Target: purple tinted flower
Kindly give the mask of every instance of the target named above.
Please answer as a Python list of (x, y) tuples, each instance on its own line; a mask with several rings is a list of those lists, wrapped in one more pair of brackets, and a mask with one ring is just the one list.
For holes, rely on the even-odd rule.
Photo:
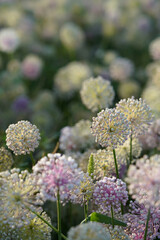
[(24, 96), (20, 96), (16, 98), (12, 105), (12, 109), (17, 112), (27, 112), (29, 109), (29, 101), (28, 97)]

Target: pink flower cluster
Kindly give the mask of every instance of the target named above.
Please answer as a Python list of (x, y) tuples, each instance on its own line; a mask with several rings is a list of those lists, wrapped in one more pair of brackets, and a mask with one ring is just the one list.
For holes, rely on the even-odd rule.
[(83, 174), (79, 168), (77, 168), (77, 164), (74, 160), (73, 158), (63, 155), (56, 153), (58, 154), (48, 154), (48, 157), (44, 157), (33, 167), (33, 171), (36, 176), (36, 179), (37, 183), (40, 187), (40, 195), (44, 200), (48, 200), (55, 201), (57, 198), (57, 194), (59, 190), (60, 199), (63, 203), (73, 199), (75, 195), (74, 196), (74, 189), (76, 189), (76, 193), (75, 194), (77, 194), (78, 188), (75, 188), (75, 186), (79, 186), (81, 181), (83, 178)]
[(119, 213), (121, 209), (121, 203), (125, 206), (128, 199), (128, 193), (126, 189), (126, 184), (121, 180), (114, 177), (110, 178), (104, 177), (103, 179), (97, 182), (94, 190), (93, 197), (95, 201), (95, 204), (99, 207), (98, 211), (101, 213), (107, 213), (111, 211), (111, 205), (114, 210), (114, 212)]

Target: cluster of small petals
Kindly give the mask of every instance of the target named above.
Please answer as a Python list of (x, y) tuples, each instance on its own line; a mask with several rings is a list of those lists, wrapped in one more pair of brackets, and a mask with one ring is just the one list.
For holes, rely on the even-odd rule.
[(134, 97), (131, 98), (119, 100), (121, 101), (117, 104), (116, 105), (117, 110), (118, 110), (124, 114), (130, 123), (131, 128), (132, 132), (133, 135), (136, 136), (144, 133), (148, 126), (149, 125), (150, 125), (153, 119), (152, 111), (150, 107), (147, 105), (145, 101), (140, 98), (138, 101), (138, 99), (134, 99)]
[(110, 74), (113, 79), (121, 82), (122, 81), (126, 81), (132, 74), (134, 70), (134, 67), (132, 62), (128, 59), (117, 57), (119, 58), (114, 59), (111, 63), (109, 68)]
[(77, 151), (85, 149), (88, 147), (91, 147), (95, 145), (94, 137), (92, 135), (90, 131), (91, 122), (88, 120), (81, 120), (72, 127), (65, 127), (61, 130), (60, 143), (60, 149), (64, 151)]
[[(17, 229), (17, 234), (16, 239), (19, 240), (31, 240), (35, 239), (42, 240), (51, 240), (51, 233), (52, 229), (38, 217), (36, 215), (35, 217), (30, 219), (30, 214), (27, 214), (27, 222), (24, 222), (23, 226)], [(51, 220), (47, 215), (45, 212), (38, 212), (47, 222), (51, 224)]]
[(34, 176), (27, 171), (27, 170), (20, 172), (20, 170), (15, 168), (10, 171), (1, 172), (0, 175), (0, 185), (1, 189), (0, 194), (0, 221), (5, 222), (5, 221), (12, 226), (16, 226), (14, 225), (20, 226), (26, 217), (26, 215), (29, 211), (26, 207), (26, 206), (34, 210), (36, 209), (36, 205), (42, 204), (42, 201), (39, 200), (37, 196), (37, 191), (38, 193), (39, 189), (34, 183)]
[(111, 237), (112, 240), (130, 240), (130, 238), (124, 231), (122, 227), (118, 226), (114, 226), (114, 228), (111, 226), (109, 226), (108, 229), (110, 233)]
[[(101, 179), (106, 176), (113, 176), (114, 173), (115, 175), (115, 167), (113, 153), (112, 151), (100, 150), (99, 150), (95, 153), (93, 153), (94, 165), (94, 178), (97, 179)], [(123, 156), (123, 158), (119, 157), (119, 151), (116, 151), (116, 155), (117, 159), (118, 169), (120, 170), (122, 166), (126, 165), (126, 160)]]
[(142, 144), (143, 149), (150, 149), (157, 148), (159, 151), (160, 147), (160, 119), (158, 119), (154, 121), (148, 130), (144, 135), (139, 136), (140, 141)]
[(147, 207), (152, 207), (150, 206), (159, 207), (160, 205), (160, 159), (160, 155), (156, 155), (148, 160), (147, 156), (146, 156), (139, 160), (137, 160), (136, 165), (130, 165), (130, 167), (128, 171), (128, 176), (126, 180), (129, 185), (129, 187), (128, 185), (129, 191), (133, 198), (137, 200), (139, 203), (143, 204)]
[(100, 143), (103, 147), (106, 147), (115, 148), (119, 145), (122, 145), (127, 139), (130, 134), (130, 124), (127, 119), (123, 113), (116, 109), (107, 109), (103, 110), (97, 114), (97, 117), (93, 117), (92, 127), (91, 131), (92, 133), (96, 138), (96, 142)]
[[(130, 204), (131, 210), (126, 214), (124, 216), (127, 222), (127, 226), (125, 230), (125, 232), (129, 235), (132, 240), (143, 240), (145, 231), (147, 215), (148, 213), (148, 209), (145, 208), (143, 204), (141, 204), (141, 205), (135, 202), (131, 202)], [(159, 208), (150, 208), (150, 217), (148, 225), (147, 240), (153, 240), (158, 238), (159, 239), (160, 238), (160, 234), (159, 232), (160, 228), (159, 224), (160, 220), (160, 212)]]
[[(87, 174), (89, 173), (85, 173), (83, 176), (83, 178), (80, 183), (80, 186), (75, 186), (75, 188), (73, 192), (75, 196), (73, 200), (74, 203), (78, 203), (82, 205), (88, 202), (92, 197), (93, 192), (94, 188), (94, 184), (92, 178)], [(76, 190), (78, 190), (77, 193), (76, 195)]]
[(114, 177), (111, 178), (105, 177), (101, 180), (96, 182), (95, 188), (93, 194), (93, 198), (95, 203), (98, 207), (98, 210), (99, 212), (104, 214), (112, 212), (111, 211), (111, 205), (113, 208), (115, 213), (116, 212), (117, 213), (121, 211), (121, 203), (125, 206), (128, 199), (128, 193), (126, 189), (126, 184), (121, 180)]
[(6, 149), (3, 147), (1, 147), (0, 150), (0, 172), (2, 171), (9, 170), (12, 166), (13, 162), (13, 158), (11, 153)]
[[(51, 229), (46, 223), (36, 216), (31, 216), (31, 214), (32, 213), (28, 212), (25, 217), (26, 217), (26, 220), (22, 221), (21, 227), (16, 225), (12, 227), (10, 227), (8, 223), (0, 221), (0, 239), (3, 240), (9, 240), (13, 239), (20, 240), (31, 240), (35, 239), (42, 240), (51, 240)], [(49, 217), (47, 216), (45, 212), (42, 212), (42, 213), (37, 210), (37, 211), (43, 218), (44, 219), (50, 223), (51, 221)]]
[(42, 62), (41, 58), (40, 58), (37, 56), (32, 54), (25, 57), (25, 58), (22, 63), (22, 67), (21, 65), (23, 75), (27, 78), (31, 80), (34, 80), (39, 77), (42, 71), (43, 66), (43, 62)]
[(73, 227), (69, 230), (68, 235), (68, 239), (71, 240), (110, 240), (112, 239), (108, 230), (101, 224), (97, 222), (87, 222), (89, 223), (82, 224), (75, 227)]
[(79, 62), (71, 62), (66, 66), (60, 69), (57, 73), (55, 77), (55, 84), (62, 96), (62, 93), (68, 96), (71, 96), (75, 91), (80, 90), (82, 85), (83, 81), (90, 77), (91, 77), (92, 74), (90, 69), (89, 66), (83, 63)]
[(8, 28), (7, 28), (0, 30), (0, 51), (6, 52), (7, 53), (11, 53), (15, 51), (19, 45), (19, 43), (20, 41), (16, 31), (12, 29)]
[(18, 123), (9, 125), (9, 126), (6, 131), (6, 143), (9, 149), (11, 149), (14, 153), (15, 155), (28, 154), (31, 152), (32, 152), (38, 147), (40, 138), (40, 134), (38, 128), (34, 125), (33, 125), (28, 121), (19, 121)]
[(160, 37), (157, 38), (151, 42), (150, 47), (149, 45), (149, 50), (151, 55), (154, 60), (160, 60)]
[(46, 200), (56, 201), (58, 192), (59, 190), (60, 198), (63, 203), (68, 201), (69, 200), (73, 200), (74, 196), (74, 188), (75, 190), (77, 195), (78, 192), (76, 187), (76, 190), (74, 186), (80, 186), (81, 181), (83, 178), (83, 174), (77, 166), (77, 164), (73, 158), (62, 155), (57, 153), (55, 154), (48, 154), (48, 157), (44, 157), (38, 161), (38, 163), (33, 167), (33, 171), (35, 175), (37, 184), (40, 186), (40, 197)]
[(91, 154), (96, 152), (96, 149), (88, 149), (88, 150), (80, 154), (79, 158), (77, 158), (78, 164), (81, 169), (85, 172), (87, 172), (88, 165), (89, 159), (89, 158)]
[(95, 112), (101, 109), (111, 106), (113, 103), (114, 98), (115, 94), (113, 88), (110, 83), (110, 82), (106, 80), (101, 77), (96, 77), (98, 78), (91, 78), (83, 82), (81, 91), (80, 92), (82, 101), (87, 108), (93, 110), (91, 111)]
[[(129, 160), (130, 152), (130, 139), (128, 139), (123, 145), (118, 147), (116, 150), (117, 156), (119, 160), (120, 158), (122, 162), (128, 160)], [(137, 139), (139, 138), (133, 138), (132, 141), (132, 154), (133, 158), (137, 158), (140, 157), (141, 151), (142, 153), (142, 146), (139, 140)]]

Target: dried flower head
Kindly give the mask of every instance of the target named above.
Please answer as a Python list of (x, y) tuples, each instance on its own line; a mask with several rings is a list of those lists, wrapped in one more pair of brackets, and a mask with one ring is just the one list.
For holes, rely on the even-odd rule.
[(126, 81), (132, 74), (134, 70), (134, 67), (132, 62), (128, 59), (117, 57), (119, 58), (114, 59), (111, 63), (109, 68), (110, 74), (113, 79), (121, 82), (122, 81)]
[(40, 196), (45, 200), (47, 200), (56, 201), (58, 192), (59, 192), (60, 198), (63, 203), (74, 198), (74, 191), (75, 186), (80, 186), (80, 183), (83, 178), (83, 175), (81, 171), (77, 168), (77, 164), (73, 158), (63, 155), (56, 153), (58, 154), (48, 154), (48, 157), (44, 157), (38, 161), (38, 163), (33, 167), (33, 171), (36, 177), (36, 181), (37, 183), (40, 187)]
[(127, 139), (130, 133), (130, 124), (123, 113), (116, 109), (107, 109), (103, 110), (97, 114), (97, 117), (93, 117), (92, 127), (91, 131), (92, 133), (96, 138), (96, 142), (98, 142), (104, 147), (116, 148), (118, 145), (122, 145)]
[(157, 38), (150, 43), (149, 50), (151, 55), (154, 60), (160, 60), (160, 37)]
[(130, 165), (130, 167), (128, 171), (128, 176), (126, 180), (129, 185), (129, 187), (128, 185), (129, 191), (133, 198), (137, 200), (140, 203), (145, 204), (146, 207), (154, 206), (155, 207), (159, 207), (160, 205), (160, 179), (159, 175), (160, 169), (160, 155), (156, 155), (148, 160), (147, 156), (146, 156), (139, 160), (137, 160), (136, 165)]
[(15, 51), (19, 45), (20, 41), (18, 35), (16, 31), (10, 28), (5, 28), (0, 31), (0, 50), (7, 53), (11, 53)]
[(9, 170), (12, 166), (13, 162), (13, 158), (11, 153), (6, 149), (3, 147), (1, 147), (0, 150), (0, 172), (2, 171)]
[(42, 204), (42, 201), (39, 201), (37, 197), (37, 192), (38, 194), (39, 189), (34, 183), (34, 176), (27, 171), (27, 170), (20, 172), (20, 170), (15, 168), (10, 171), (1, 172), (0, 175), (0, 184), (1, 188), (0, 195), (0, 220), (4, 222), (6, 221), (6, 222), (12, 226), (21, 226), (22, 222), (26, 219), (26, 214), (30, 211), (25, 207), (28, 207), (34, 210), (35, 210), (37, 205)]
[(108, 107), (112, 105), (115, 93), (114, 92), (113, 88), (110, 83), (110, 82), (106, 80), (101, 77), (96, 77), (98, 78), (91, 78), (83, 82), (81, 92), (80, 91), (82, 101), (87, 108), (92, 110), (94, 112), (104, 108)]
[(97, 205), (99, 213), (105, 213), (103, 214), (110, 213), (111, 211), (111, 206), (113, 207), (114, 211), (114, 212), (119, 213), (121, 210), (121, 203), (125, 206), (128, 199), (128, 193), (126, 189), (126, 184), (121, 180), (114, 177), (110, 178), (105, 177), (101, 180), (96, 182), (95, 188), (93, 193), (93, 197), (96, 205)]
[(34, 125), (33, 125), (28, 121), (22, 121), (24, 120), (20, 121), (16, 124), (10, 124), (6, 131), (6, 143), (9, 149), (11, 149), (14, 153), (15, 155), (28, 154), (31, 152), (32, 152), (38, 147), (40, 138), (40, 134), (38, 128)]
[(71, 240), (105, 240), (111, 240), (111, 237), (109, 232), (102, 224), (95, 222), (87, 222), (89, 223), (79, 225), (75, 227), (73, 227), (69, 230), (68, 235), (68, 239)]
[(136, 136), (144, 133), (144, 132), (151, 123), (153, 119), (152, 111), (145, 101), (140, 98), (138, 101), (138, 99), (134, 99), (134, 97), (131, 98), (119, 100), (121, 101), (117, 104), (116, 105), (116, 109), (123, 113), (127, 119), (130, 123), (131, 131), (134, 136)]

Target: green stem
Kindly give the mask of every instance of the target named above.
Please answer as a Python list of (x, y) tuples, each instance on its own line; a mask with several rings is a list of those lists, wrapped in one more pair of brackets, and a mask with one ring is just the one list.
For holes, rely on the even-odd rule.
[(111, 212), (112, 222), (112, 226), (114, 229), (114, 214), (113, 209), (111, 204)]
[(115, 169), (117, 178), (119, 178), (118, 167), (116, 156), (115, 148), (114, 150), (113, 148), (113, 153), (114, 159)]
[(145, 232), (143, 240), (146, 240), (147, 238), (148, 227), (150, 216), (150, 209), (149, 207), (148, 211), (146, 223), (145, 230)]
[(86, 203), (84, 203), (84, 216), (86, 220), (84, 221), (87, 222), (88, 214), (88, 202)]
[[(47, 221), (38, 213), (31, 209), (26, 206), (25, 207), (39, 218), (45, 223), (53, 230), (58, 233), (58, 229), (57, 229), (53, 226)], [(65, 235), (61, 234), (61, 236), (64, 238), (62, 239), (68, 240), (68, 239)]]
[(32, 152), (30, 152), (30, 157), (32, 161), (32, 166), (34, 166), (36, 162), (33, 156)]
[(61, 240), (61, 209), (60, 196), (59, 191), (58, 189), (57, 196), (57, 216), (58, 230), (58, 240)]
[(130, 141), (130, 164), (131, 164), (133, 159), (132, 152), (132, 134), (131, 132)]

